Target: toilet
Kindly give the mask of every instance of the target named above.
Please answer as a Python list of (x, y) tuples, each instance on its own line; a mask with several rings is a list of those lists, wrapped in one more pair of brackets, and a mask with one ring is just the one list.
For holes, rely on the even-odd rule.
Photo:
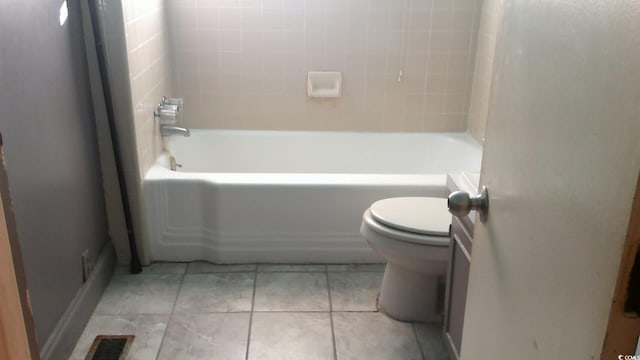
[(364, 213), (360, 231), (372, 249), (384, 258), (387, 262), (378, 303), (379, 310), (395, 319), (403, 321), (442, 322), (442, 297), (450, 244), (449, 231), (451, 216), (447, 209), (447, 199), (426, 197), (399, 197), (376, 201)]

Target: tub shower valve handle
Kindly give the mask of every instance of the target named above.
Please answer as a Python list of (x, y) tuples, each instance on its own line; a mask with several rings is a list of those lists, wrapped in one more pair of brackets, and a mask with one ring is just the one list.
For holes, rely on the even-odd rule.
[(174, 109), (168, 108), (166, 108), (161, 105), (159, 105), (154, 113), (154, 117), (158, 118), (162, 121), (166, 121), (173, 122), (177, 121), (177, 117), (178, 111)]
[(448, 198), (448, 208), (450, 213), (458, 217), (463, 217), (468, 215), (471, 210), (476, 210), (479, 215), (480, 221), (484, 223), (487, 219), (489, 210), (489, 200), (487, 187), (483, 186), (480, 194), (475, 197), (470, 197), (469, 193), (460, 191), (457, 191), (450, 194)]
[(183, 98), (171, 98), (164, 96), (163, 96), (161, 101), (161, 105), (173, 105), (177, 107), (177, 110), (181, 110), (183, 106), (184, 102)]

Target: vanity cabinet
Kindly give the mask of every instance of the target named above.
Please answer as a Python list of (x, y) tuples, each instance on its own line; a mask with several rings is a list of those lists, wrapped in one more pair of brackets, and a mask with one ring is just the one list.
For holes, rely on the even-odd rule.
[(445, 303), (444, 334), (445, 344), (451, 360), (455, 360), (459, 359), (461, 344), (468, 280), (470, 264), (472, 243), (473, 225), (469, 217), (460, 218), (453, 217), (450, 233), (451, 240), (449, 265), (447, 275)]

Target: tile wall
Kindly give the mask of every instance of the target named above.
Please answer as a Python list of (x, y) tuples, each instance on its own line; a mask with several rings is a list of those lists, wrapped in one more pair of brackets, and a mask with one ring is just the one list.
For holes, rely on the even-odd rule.
[[(167, 0), (167, 5), (176, 92), (185, 98), (184, 122), (187, 127), (289, 130), (403, 131), (466, 131), (475, 54), (475, 42), (480, 16), (481, 0)], [(336, 100), (311, 100), (306, 97), (306, 73), (313, 70), (343, 71), (343, 97)]]
[(165, 0), (122, 0), (123, 7), (130, 81), (136, 138), (136, 149), (139, 161), (140, 178), (142, 179), (162, 150), (162, 143), (158, 128), (158, 124), (153, 116), (154, 110), (163, 95), (172, 96), (172, 87), (171, 68), (169, 50), (169, 40), (166, 22)]
[(488, 108), (491, 85), (491, 81), (497, 33), (501, 19), (501, 11), (504, 0), (484, 0), (482, 7), (481, 21), (478, 33), (478, 42), (476, 56), (473, 83), (468, 118), (468, 130), (480, 143), (484, 143), (484, 138), (486, 123), (488, 115)]

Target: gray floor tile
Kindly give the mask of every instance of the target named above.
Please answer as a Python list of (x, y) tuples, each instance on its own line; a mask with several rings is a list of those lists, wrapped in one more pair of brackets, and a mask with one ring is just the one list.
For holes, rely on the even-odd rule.
[(426, 360), (448, 360), (449, 358), (443, 342), (442, 329), (442, 324), (414, 324), (418, 341)]
[(395, 321), (380, 313), (360, 312), (336, 312), (332, 314), (334, 327), (337, 355), (339, 360), (359, 360), (363, 359), (374, 360), (418, 360), (423, 359), (411, 324)]
[(211, 312), (228, 312), (251, 311), (252, 304), (255, 273), (212, 273), (208, 274), (189, 274), (185, 276), (176, 304), (176, 309), (186, 312), (194, 313)]
[(326, 271), (326, 265), (310, 264), (259, 264), (256, 271), (263, 272), (322, 272)]
[(255, 313), (253, 316), (249, 349), (248, 359), (257, 360), (310, 360), (333, 359), (333, 348), (330, 317), (329, 313), (286, 313)]
[(206, 360), (210, 359), (241, 360), (245, 359), (249, 326), (250, 313), (225, 313), (189, 314), (176, 311), (171, 318), (167, 331), (161, 347), (158, 359), (163, 360)]
[(377, 298), (379, 293), (383, 275), (383, 272), (329, 272), (329, 281), (332, 311), (377, 311)]
[(187, 273), (207, 273), (230, 272), (248, 272), (255, 271), (257, 265), (253, 264), (215, 264), (207, 262), (193, 262), (188, 265)]
[(303, 272), (291, 273), (257, 273), (256, 289), (254, 311), (329, 311), (329, 306), (328, 291), (326, 277), (326, 273)]
[(380, 272), (384, 272), (386, 264), (379, 264), (327, 264), (327, 270), (331, 272), (350, 271), (364, 272), (367, 271)]
[(102, 297), (95, 311), (96, 314), (108, 315), (129, 314), (167, 314), (171, 313), (182, 278), (182, 275), (139, 275), (117, 275), (113, 276)]
[(97, 335), (135, 335), (135, 338), (129, 351), (127, 359), (134, 360), (140, 360), (155, 359), (158, 353), (165, 330), (170, 315), (93, 315), (84, 330), (69, 360), (84, 360), (94, 340)]

